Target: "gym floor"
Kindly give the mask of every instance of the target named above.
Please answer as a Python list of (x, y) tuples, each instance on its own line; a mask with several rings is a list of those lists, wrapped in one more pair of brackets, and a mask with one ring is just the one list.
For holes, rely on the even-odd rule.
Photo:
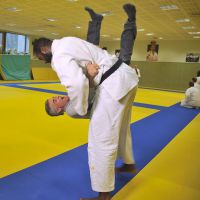
[[(57, 82), (37, 82), (30, 81), (26, 82), (0, 82), (0, 107), (1, 113), (0, 128), (1, 132), (0, 137), (0, 200), (52, 200), (56, 199), (63, 200), (77, 200), (81, 197), (92, 197), (96, 195), (91, 189), (87, 161), (87, 133), (89, 122), (87, 119), (72, 119), (66, 115), (59, 117), (50, 117), (45, 113), (44, 106), (44, 101), (48, 98), (57, 95), (62, 95), (66, 93), (64, 88)], [(184, 93), (179, 93), (139, 88), (136, 97), (133, 107), (131, 128), (133, 137), (133, 146), (136, 163), (139, 171), (137, 175), (121, 174), (116, 174), (116, 189), (112, 192), (113, 200), (142, 200), (146, 199), (179, 200), (184, 200), (189, 199), (196, 200), (200, 200), (200, 181), (199, 177), (200, 162), (199, 158), (200, 150), (200, 136), (198, 128), (200, 119), (200, 110), (190, 109), (180, 107), (179, 103), (184, 97)], [(120, 164), (120, 161), (115, 164)]]

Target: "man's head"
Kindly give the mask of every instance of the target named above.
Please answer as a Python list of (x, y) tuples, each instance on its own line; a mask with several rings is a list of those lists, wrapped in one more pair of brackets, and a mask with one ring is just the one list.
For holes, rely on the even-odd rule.
[(45, 61), (46, 63), (50, 63), (52, 58), (52, 54), (51, 50), (52, 40), (45, 38), (38, 38), (40, 39), (36, 39), (32, 42), (33, 48), (33, 52), (36, 57), (41, 60)]
[(120, 50), (118, 49), (116, 49), (115, 52), (116, 57), (118, 58), (120, 54)]
[(66, 110), (64, 110), (67, 105), (69, 101), (69, 97), (67, 96), (57, 96), (46, 100), (45, 103), (45, 109), (48, 115), (52, 116), (56, 116), (63, 115), (65, 111)]
[(194, 82), (190, 81), (188, 85), (190, 86), (188, 87), (194, 87)]
[(192, 80), (194, 83), (198, 80), (197, 79), (196, 77), (193, 77)]

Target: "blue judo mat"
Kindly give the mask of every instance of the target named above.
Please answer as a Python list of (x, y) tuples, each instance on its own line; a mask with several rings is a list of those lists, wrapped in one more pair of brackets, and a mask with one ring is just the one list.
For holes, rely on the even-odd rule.
[[(93, 197), (98, 194), (91, 190), (87, 154), (87, 145), (83, 145), (70, 151), (38, 164), (16, 173), (3, 178), (0, 181), (0, 199), (5, 200), (78, 200), (82, 197)], [(175, 104), (139, 121), (132, 124), (131, 127), (133, 138), (133, 144), (135, 159), (139, 170), (146, 166), (183, 128), (199, 113), (199, 110), (183, 108), (178, 105), (180, 104)], [(132, 175), (123, 173), (116, 175), (116, 187), (112, 194), (113, 195), (128, 183), (133, 177)], [(121, 164), (119, 160), (117, 164)]]

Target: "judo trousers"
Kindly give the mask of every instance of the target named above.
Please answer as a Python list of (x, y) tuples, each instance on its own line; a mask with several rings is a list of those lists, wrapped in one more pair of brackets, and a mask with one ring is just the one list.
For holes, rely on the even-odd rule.
[(130, 129), (130, 124), (132, 105), (136, 94), (137, 86), (131, 90), (128, 94), (118, 101), (114, 100), (109, 94), (103, 87), (102, 84), (96, 91), (95, 99), (93, 105), (91, 118), (89, 130), (88, 143), (88, 152), (90, 173), (92, 189), (97, 192), (109, 192), (114, 190), (115, 180), (115, 162), (117, 158), (122, 158), (126, 164), (133, 164), (134, 162), (132, 144), (131, 134)]

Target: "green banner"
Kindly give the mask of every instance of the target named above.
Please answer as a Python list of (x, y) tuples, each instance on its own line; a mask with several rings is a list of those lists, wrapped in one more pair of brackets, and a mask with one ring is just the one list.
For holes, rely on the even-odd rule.
[(6, 80), (30, 80), (31, 78), (30, 58), (30, 55), (2, 55), (2, 64), (1, 62), (3, 76), (4, 76)]

